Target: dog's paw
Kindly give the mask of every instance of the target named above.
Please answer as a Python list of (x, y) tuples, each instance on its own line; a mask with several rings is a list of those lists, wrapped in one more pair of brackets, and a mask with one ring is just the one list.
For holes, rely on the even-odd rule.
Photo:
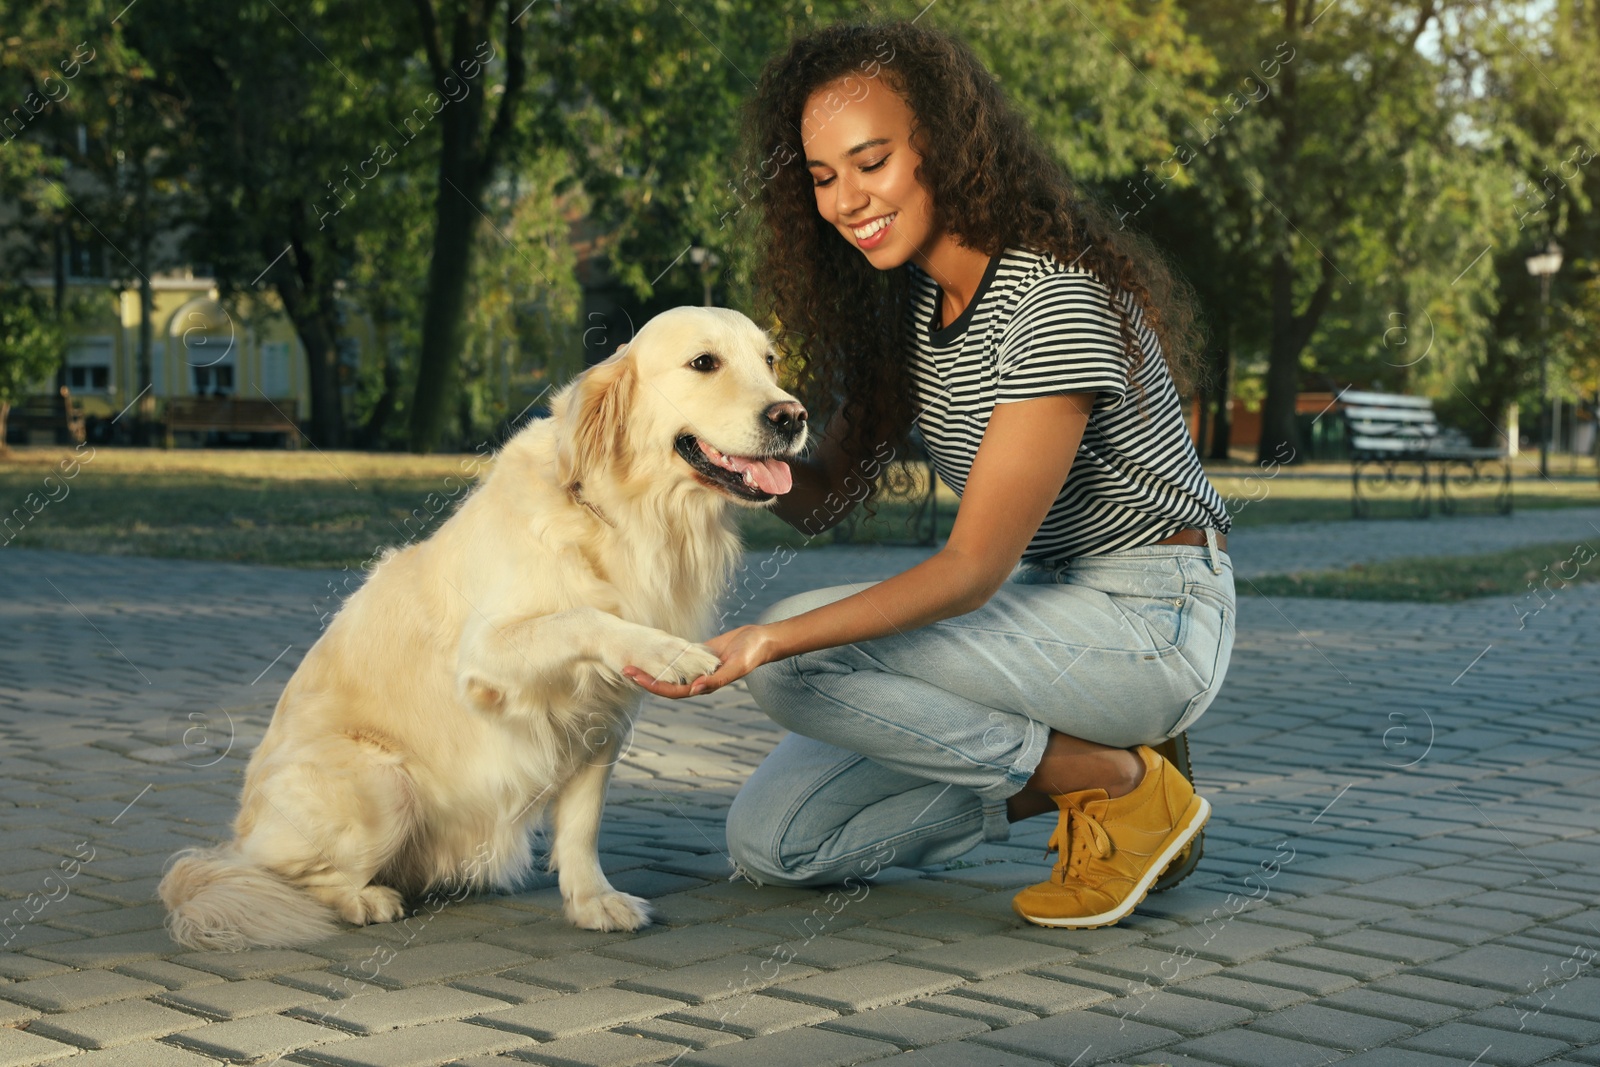
[(347, 921), (357, 925), (393, 922), (405, 914), (403, 899), (399, 892), (389, 887), (374, 885), (369, 885), (337, 907), (339, 914)]
[(701, 676), (714, 673), (720, 664), (718, 657), (706, 646), (686, 641), (663, 632), (659, 636), (642, 643), (632, 650), (628, 662), (642, 670), (660, 682), (682, 684)]
[(577, 927), (600, 931), (635, 930), (651, 921), (650, 906), (646, 900), (629, 894), (613, 890), (592, 896), (566, 901), (565, 916)]

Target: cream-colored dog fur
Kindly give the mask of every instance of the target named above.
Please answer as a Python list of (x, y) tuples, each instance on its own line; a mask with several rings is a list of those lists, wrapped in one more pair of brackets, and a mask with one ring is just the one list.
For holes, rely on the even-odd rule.
[[(627, 348), (569, 382), (551, 401), (551, 417), (531, 423), (505, 444), (488, 475), (431, 538), (386, 555), (307, 654), (282, 693), (266, 735), (249, 762), (231, 844), (177, 853), (159, 887), (172, 937), (186, 946), (230, 949), (310, 943), (337, 931), (336, 918), (359, 924), (399, 919), (406, 898), (441, 888), (511, 888), (531, 869), (531, 833), (549, 816), (549, 866), (557, 871), (566, 916), (581, 928), (630, 931), (650, 921), (647, 901), (613, 889), (598, 863), (597, 838), (609, 777), (639, 706), (640, 690), (619, 673), (630, 663), (663, 680), (687, 681), (718, 667), (710, 650), (679, 635), (704, 636), (742, 553), (732, 507), (771, 503), (715, 485), (673, 448), (688, 433), (733, 457), (792, 457), (806, 442), (803, 410), (775, 383), (770, 338), (743, 315), (720, 309), (680, 308), (651, 319)], [(799, 424), (774, 424), (774, 405), (791, 405)]]

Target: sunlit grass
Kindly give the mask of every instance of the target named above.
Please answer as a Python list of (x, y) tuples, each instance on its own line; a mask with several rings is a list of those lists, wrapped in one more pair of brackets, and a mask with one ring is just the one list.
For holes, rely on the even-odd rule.
[[(73, 454), (69, 448), (15, 448), (0, 461), (0, 543), (92, 553), (238, 561), (302, 567), (356, 566), (387, 547), (429, 535), (487, 462), (468, 454), (422, 455), (344, 452), (102, 448), (83, 451), (76, 477), (65, 479), (59, 465)], [(1312, 464), (1275, 478), (1249, 462), (1215, 467), (1211, 477), (1240, 527), (1350, 518), (1348, 467), (1342, 464)], [(1550, 482), (1518, 477), (1516, 496), (1518, 510), (1600, 504), (1600, 489), (1593, 480), (1561, 479)], [(741, 511), (746, 543), (752, 548), (816, 546), (837, 543), (833, 530), (810, 538), (764, 511)], [(879, 499), (877, 521), (867, 522), (858, 506), (848, 529), (853, 543), (909, 543), (908, 505)], [(938, 487), (937, 538), (948, 537), (960, 501), (942, 484)], [(1404, 497), (1386, 501), (1395, 515), (1408, 514)]]
[(470, 485), (476, 457), (468, 455), (417, 456), (356, 453), (143, 450), (98, 448), (69, 480), (60, 466), (70, 449), (15, 449), (0, 465), (0, 517), (9, 520), (0, 534), (14, 545), (106, 554), (220, 560), (311, 567), (357, 565), (387, 547), (430, 534)]
[(1257, 578), (1238, 584), (1239, 593), (1272, 596), (1302, 596), (1345, 599), (1445, 603), (1491, 596), (1508, 596), (1524, 602), (1521, 611), (1533, 610), (1571, 584), (1600, 580), (1600, 535), (1582, 542), (1555, 542), (1472, 556), (1410, 557), (1329, 570)]

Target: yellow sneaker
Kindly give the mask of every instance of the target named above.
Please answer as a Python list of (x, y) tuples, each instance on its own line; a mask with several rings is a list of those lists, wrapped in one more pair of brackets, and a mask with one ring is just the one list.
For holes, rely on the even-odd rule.
[(1013, 900), (1014, 911), (1029, 922), (1050, 927), (1093, 928), (1114, 924), (1134, 909), (1163, 871), (1205, 825), (1210, 815), (1210, 805), (1168, 761), (1146, 745), (1134, 749), (1145, 765), (1145, 775), (1135, 790), (1113, 800), (1100, 788), (1053, 796), (1062, 814), (1049, 844), (1059, 853), (1050, 880), (1022, 890)]

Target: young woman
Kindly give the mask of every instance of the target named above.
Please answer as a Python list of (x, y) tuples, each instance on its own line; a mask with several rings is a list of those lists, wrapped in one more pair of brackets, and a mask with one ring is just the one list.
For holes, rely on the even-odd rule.
[(629, 672), (646, 689), (671, 698), (712, 691), (743, 676), (762, 709), (791, 731), (739, 792), (728, 817), (728, 846), (739, 867), (756, 881), (805, 886), (871, 876), (885, 864), (934, 865), (1009, 835), (1008, 822), (1055, 810), (1057, 860), (1049, 878), (1015, 896), (1016, 911), (1042, 926), (1097, 927), (1121, 920), (1201, 829), (1211, 808), (1152, 746), (1185, 731), (1212, 701), (1228, 666), (1234, 633), (1234, 584), (1223, 538), (1231, 519), (1202, 469), (1182, 417), (1177, 387), (1190, 351), (1187, 305), (1157, 256), (1085, 203), (966, 45), (942, 33), (904, 23), (832, 27), (798, 41), (765, 69), (754, 104), (765, 244), (756, 279), (801, 359), (800, 395), (836, 407), (814, 455), (773, 510), (808, 534), (839, 520), (885, 459), (904, 454), (912, 425), (961, 505), (945, 547), (904, 573), (867, 587), (831, 587), (783, 600), (759, 618), (707, 642), (723, 661), (715, 674), (675, 686)]

